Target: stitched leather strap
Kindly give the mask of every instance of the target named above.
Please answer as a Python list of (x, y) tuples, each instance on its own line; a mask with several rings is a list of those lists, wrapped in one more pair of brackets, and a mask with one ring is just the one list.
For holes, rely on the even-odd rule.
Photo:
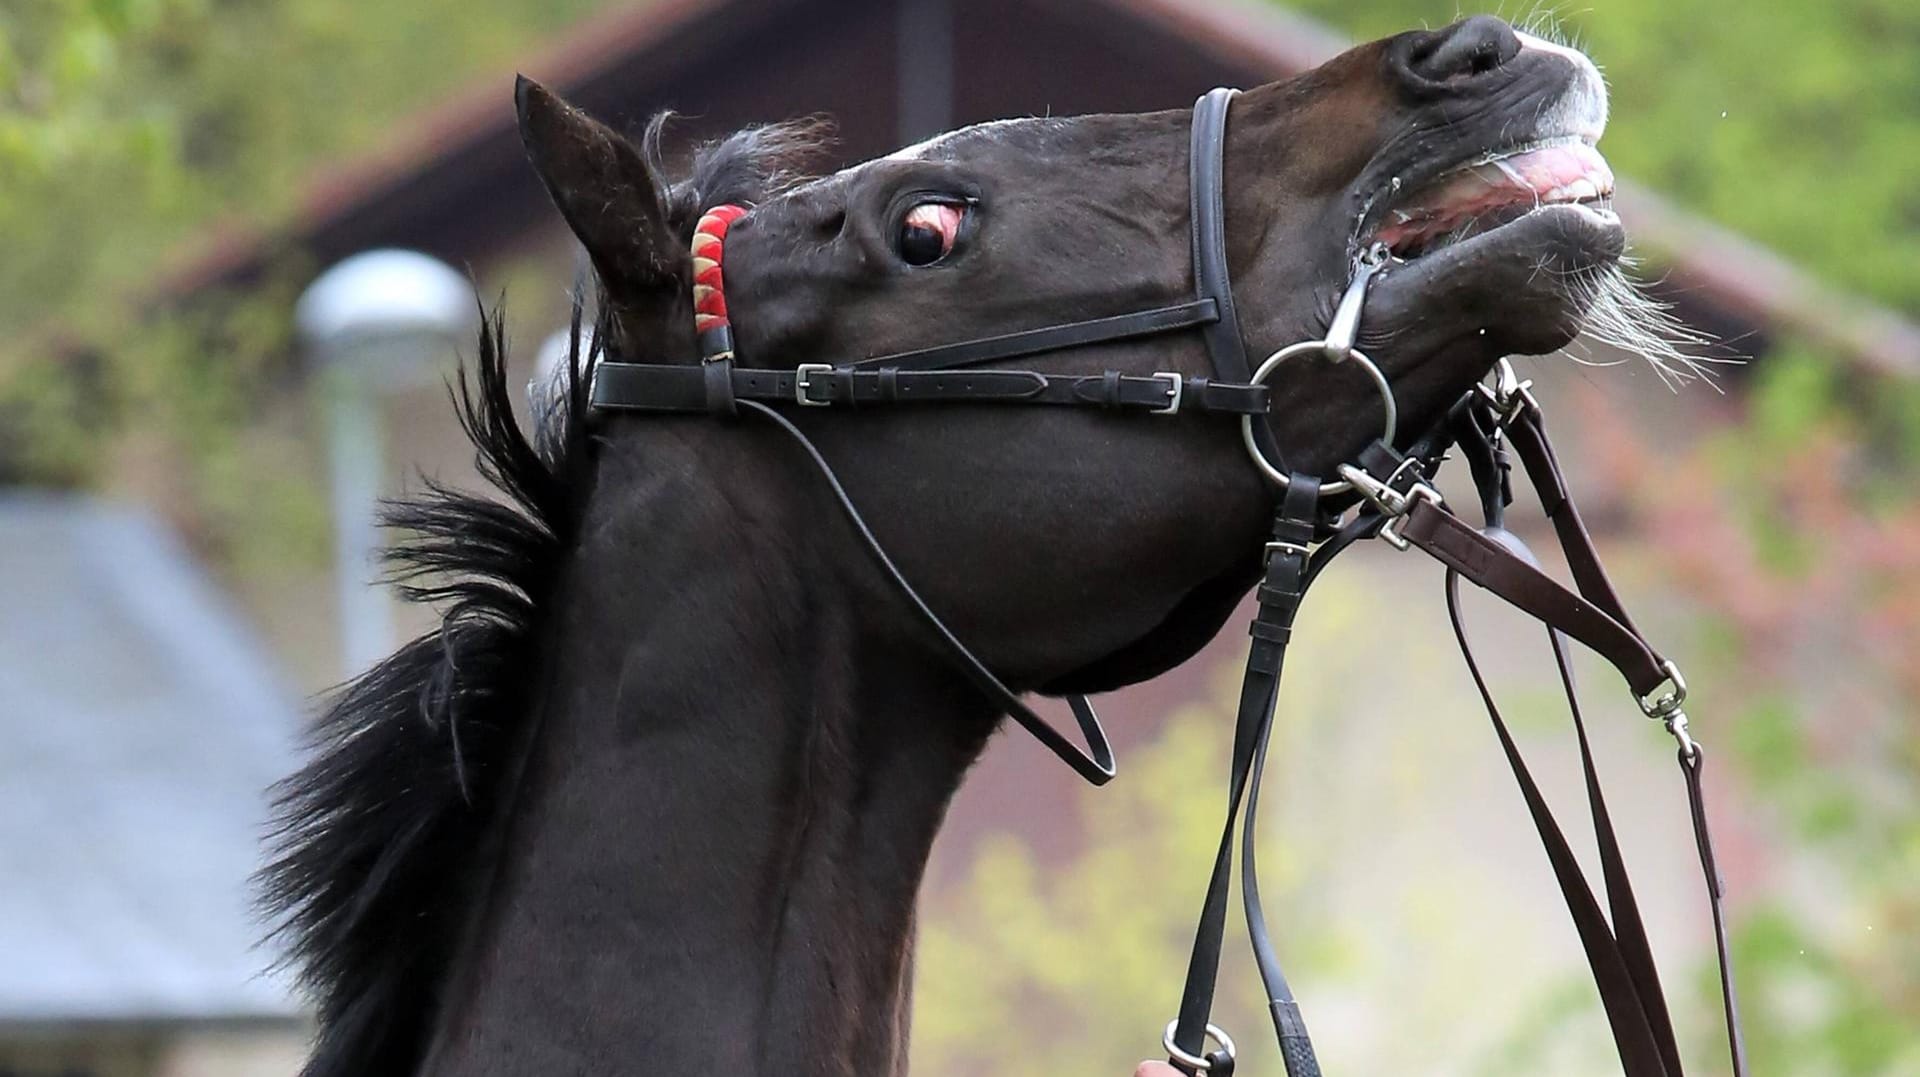
[[(1191, 248), (1197, 296), (1216, 303), (1219, 318), (1200, 330), (1216, 377), (1233, 382), (1252, 382), (1252, 370), (1234, 303), (1228, 256), (1224, 190), (1226, 130), (1231, 103), (1238, 90), (1217, 87), (1196, 100), (1190, 130), (1189, 182)], [(1284, 460), (1268, 422), (1255, 422), (1252, 431), (1256, 447), (1266, 459), (1277, 462)]]
[[(1471, 463), (1486, 517), (1483, 554), (1475, 558), (1480, 583), (1506, 599), (1517, 589), (1533, 603), (1515, 602), (1545, 623), (1576, 730), (1611, 917), (1604, 916), (1508, 731), (1471, 650), (1460, 611), (1458, 582), (1463, 572), (1450, 561), (1446, 584), (1449, 615), (1466, 663), (1483, 700), (1552, 865), (1598, 986), (1627, 1077), (1681, 1077), (1679, 1050), (1646, 933), (1603, 796), (1573, 682), (1565, 637), (1580, 638), (1608, 658), (1642, 696), (1664, 684), (1668, 673), (1654, 656), (1651, 673), (1642, 655), (1654, 655), (1632, 624), (1604, 571), (1591, 538), (1571, 500), (1537, 406), (1525, 397), (1505, 427), (1556, 533), (1579, 592), (1544, 598), (1530, 573), (1540, 575), (1530, 550), (1502, 526), (1501, 515), (1510, 498), (1505, 453), (1495, 438), (1500, 427), (1478, 397), (1449, 416), (1464, 454)], [(1704, 754), (1696, 743), (1678, 753), (1688, 790), (1689, 810), (1710, 902), (1730, 1056), (1735, 1077), (1747, 1071), (1724, 907), (1724, 889), (1714, 857), (1700, 777)], [(1573, 627), (1591, 628), (1595, 623), (1607, 626), (1599, 640), (1584, 639)], [(1565, 620), (1535, 612), (1536, 608), (1576, 611)], [(1452, 528), (1422, 528), (1421, 535), (1451, 534)], [(1615, 632), (1636, 641), (1622, 648)]]
[(1510, 734), (1471, 648), (1460, 606), (1458, 573), (1449, 569), (1446, 578), (1447, 611), (1463, 657), (1492, 722), (1561, 889), (1589, 963), (1627, 1077), (1679, 1077), (1681, 1071), (1671, 1024), (1598, 780), (1584, 724), (1572, 686), (1570, 667), (1562, 634), (1550, 628), (1548, 632), (1573, 716), (1613, 920), (1602, 913), (1571, 849)]
[(833, 365), (856, 370), (898, 369), (902, 371), (961, 368), (1094, 344), (1119, 341), (1208, 325), (1220, 319), (1218, 301), (1204, 296), (1192, 301), (1125, 314), (1073, 322)]
[[(932, 371), (828, 369), (812, 365), (798, 370), (747, 369), (725, 366), (732, 399), (775, 403), (844, 406), (953, 403), (1088, 406), (1140, 412), (1198, 411), (1239, 415), (1266, 413), (1270, 395), (1264, 386), (1222, 383), (1206, 377), (1106, 373), (1091, 375), (1048, 374), (1031, 371), (984, 370)], [(607, 362), (598, 363), (590, 397), (595, 408), (649, 412), (713, 411), (710, 378), (721, 364), (686, 366)]]
[[(1260, 971), (1290, 1077), (1318, 1077), (1319, 1071), (1303, 1019), (1275, 954), (1261, 908), (1253, 859), (1257, 790), (1293, 620), (1309, 585), (1330, 560), (1379, 521), (1357, 520), (1309, 556), (1308, 548), (1319, 532), (1318, 481), (1299, 475), (1288, 486), (1276, 518), (1266, 568), (1257, 592), (1258, 606), (1248, 634), (1252, 637), (1237, 712), (1231, 763), (1227, 813), (1196, 932), (1172, 1039), (1181, 1050), (1197, 1057), (1203, 1049), (1215, 990), (1230, 894), (1235, 828), (1245, 800), (1245, 822), (1241, 836), (1243, 899)], [(1169, 1063), (1189, 1070), (1178, 1058)]]
[(1552, 627), (1564, 632), (1601, 654), (1624, 675), (1635, 693), (1644, 696), (1655, 691), (1669, 679), (1662, 660), (1636, 632), (1617, 621), (1602, 608), (1511, 553), (1437, 503), (1425, 500), (1414, 503), (1399, 534), (1454, 571)]

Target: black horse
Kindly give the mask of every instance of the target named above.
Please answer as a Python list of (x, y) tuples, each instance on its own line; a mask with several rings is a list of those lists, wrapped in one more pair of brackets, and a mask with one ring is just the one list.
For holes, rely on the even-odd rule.
[[(391, 520), (416, 535), (392, 553), (415, 599), (447, 603), (445, 622), (345, 688), (322, 719), (313, 760), (283, 787), (277, 853), (264, 882), (320, 1016), (309, 1075), (896, 1074), (904, 1068), (916, 888), (950, 796), (1002, 717), (872, 563), (813, 465), (769, 422), (588, 414), (585, 379), (532, 441), (514, 424), (498, 323), (484, 333), (475, 390), (462, 381), (459, 411), (505, 503), (442, 490), (396, 507)], [(741, 366), (787, 369), (1136, 310), (1193, 295), (1186, 110), (983, 124), (820, 179), (795, 172), (813, 137), (804, 127), (753, 128), (701, 150), (678, 180), (664, 175), (657, 137), (635, 144), (524, 80), (517, 91), (522, 133), (535, 167), (591, 257), (604, 295), (598, 339), (617, 358), (697, 363), (689, 241), (701, 211), (724, 202), (752, 207), (727, 236), (727, 293)], [(1561, 348), (1616, 273), (1624, 235), (1602, 203), (1611, 183), (1592, 146), (1605, 122), (1605, 92), (1586, 58), (1479, 18), (1372, 43), (1234, 101), (1224, 152), (1227, 247), (1244, 346), (1254, 356), (1324, 333), (1359, 252), (1378, 240), (1398, 255), (1373, 287), (1358, 342), (1390, 379), (1407, 433), (1426, 428), (1500, 356)], [(829, 458), (895, 562), (952, 629), (1012, 688), (1049, 694), (1106, 690), (1172, 669), (1211, 638), (1254, 579), (1275, 496), (1230, 425), (1187, 414), (1149, 419), (1085, 410), (957, 406), (790, 414)], [(1363, 378), (1312, 364), (1275, 385), (1270, 430), (1295, 469), (1325, 475), (1378, 431), (1380, 403)], [(1209, 373), (1199, 334), (1169, 333), (1055, 351), (1028, 365), (1068, 373)]]

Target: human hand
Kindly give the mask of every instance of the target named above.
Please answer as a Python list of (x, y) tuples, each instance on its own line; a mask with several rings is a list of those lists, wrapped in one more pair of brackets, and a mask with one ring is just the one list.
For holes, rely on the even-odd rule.
[(1165, 1062), (1149, 1060), (1141, 1062), (1134, 1072), (1133, 1077), (1183, 1077), (1178, 1070)]

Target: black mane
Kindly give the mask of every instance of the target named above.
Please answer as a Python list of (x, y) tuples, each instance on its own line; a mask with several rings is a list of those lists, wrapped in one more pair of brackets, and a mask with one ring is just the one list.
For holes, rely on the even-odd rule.
[[(478, 471), (504, 499), (465, 493), (428, 481), (425, 493), (385, 505), (383, 522), (408, 534), (385, 555), (403, 598), (444, 608), (439, 628), (414, 640), (331, 696), (311, 733), (308, 763), (276, 787), (271, 859), (258, 876), (262, 906), (273, 922), (272, 934), (318, 1007), (318, 1034), (304, 1077), (366, 1077), (413, 1072), (426, 1049), (440, 994), (473, 905), (486, 890), (493, 829), (512, 798), (515, 764), (535, 723), (536, 670), (552, 601), (574, 540), (591, 474), (585, 396), (597, 354), (582, 354), (581, 308), (576, 304), (564, 401), (529, 439), (514, 417), (503, 324), (484, 312), (472, 376), (464, 368), (450, 390), (458, 419), (476, 449)], [(819, 122), (751, 128), (695, 151), (687, 178), (666, 191), (674, 225), (688, 240), (698, 215), (708, 204), (761, 201), (798, 180), (793, 164), (820, 144)], [(659, 168), (664, 115), (649, 125), (643, 145), (650, 163)], [(590, 339), (610, 339), (603, 324)]]

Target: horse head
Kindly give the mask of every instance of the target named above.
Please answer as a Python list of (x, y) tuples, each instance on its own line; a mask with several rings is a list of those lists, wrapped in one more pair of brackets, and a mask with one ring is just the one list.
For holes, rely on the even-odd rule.
[[(1594, 147), (1607, 119), (1605, 87), (1586, 56), (1483, 17), (1366, 44), (1298, 77), (1246, 92), (1233, 101), (1223, 155), (1227, 253), (1245, 352), (1255, 358), (1324, 333), (1361, 252), (1379, 242), (1394, 256), (1371, 290), (1357, 343), (1384, 371), (1397, 399), (1403, 441), (1422, 431), (1501, 355), (1552, 352), (1574, 337), (1587, 304), (1621, 257), (1624, 233), (1606, 205), (1613, 178)], [(809, 425), (908, 573), (984, 657), (1017, 684), (1054, 690), (1103, 688), (1164, 671), (1209, 639), (1248, 583), (1273, 491), (1249, 464), (1231, 425), (1195, 417), (1163, 423), (955, 408), (936, 414), (835, 417)], [(973, 126), (815, 180), (775, 183), (726, 234), (726, 297), (741, 364), (774, 368), (857, 359), (1139, 309), (1193, 292), (1187, 111), (1007, 120)], [(535, 166), (595, 264), (615, 312), (614, 351), (654, 362), (696, 360), (688, 207), (643, 150), (534, 85), (520, 87), (522, 129)], [(1366, 378), (1319, 363), (1276, 377), (1269, 425), (1289, 469), (1324, 475), (1379, 432), (1381, 405)], [(1109, 342), (1026, 361), (1053, 371), (1211, 374), (1199, 334)], [(792, 137), (775, 128), (756, 134), (778, 150)]]
[[(776, 407), (828, 465), (926, 609), (917, 610), (875, 570), (817, 467), (766, 416), (592, 412), (580, 387), (534, 445), (515, 426), (497, 334), (485, 338), (480, 388), (464, 417), (512, 508), (439, 491), (402, 509), (402, 566), (456, 577), (413, 594), (452, 601), (447, 621), (350, 685), (321, 722), (319, 755), (283, 788), (279, 853), (265, 884), (321, 1009), (311, 1077), (366, 1073), (589, 1074), (696, 1065), (728, 1073), (901, 1071), (914, 897), (949, 798), (1006, 708), (969, 685), (929, 630), (932, 610), (1011, 689), (1078, 693), (1136, 681), (1178, 664), (1211, 638), (1258, 573), (1277, 493), (1231, 422), (1196, 407), (1151, 417), (1095, 407)], [(1364, 255), (1384, 247), (1356, 338), (1392, 389), (1404, 442), (1429, 426), (1502, 355), (1553, 351), (1571, 338), (1623, 251), (1606, 167), (1593, 148), (1607, 117), (1602, 81), (1585, 56), (1480, 18), (1375, 42), (1231, 101), (1218, 154), (1217, 222), (1232, 289), (1198, 299), (1189, 112), (1017, 119), (974, 126), (820, 178), (791, 171), (811, 135), (790, 125), (749, 130), (700, 151), (677, 178), (653, 138), (634, 142), (525, 80), (517, 92), (521, 132), (537, 172), (592, 260), (602, 291), (600, 340), (612, 359), (688, 374), (724, 414), (739, 376), (810, 392), (794, 371), (1178, 305), (1207, 318), (1021, 356), (1015, 364), (1117, 405), (1124, 389), (1207, 394), (1223, 347), (1251, 361), (1326, 333)], [(1379, 434), (1383, 402), (1353, 363), (1298, 362), (1231, 393), (1290, 472), (1323, 477)], [(726, 205), (724, 251), (691, 249), (702, 212)], [(709, 274), (722, 252), (729, 345), (701, 339), (718, 314)]]

